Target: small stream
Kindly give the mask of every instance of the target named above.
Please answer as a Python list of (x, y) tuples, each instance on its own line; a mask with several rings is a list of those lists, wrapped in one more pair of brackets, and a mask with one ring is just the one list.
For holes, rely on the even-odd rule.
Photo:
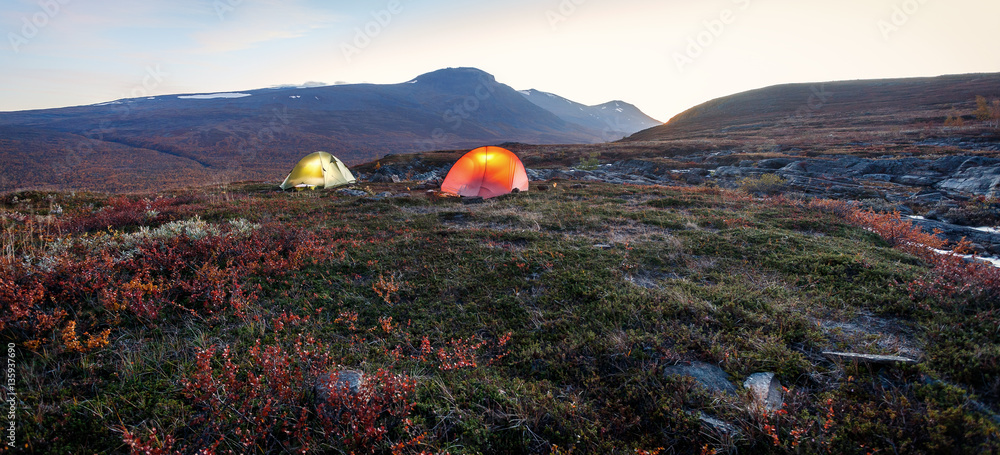
[[(973, 227), (956, 225), (939, 221), (928, 220), (924, 217), (920, 216), (907, 216), (905, 217), (915, 221), (930, 221), (936, 224), (941, 224), (953, 227), (957, 229), (967, 229), (982, 232), (991, 235), (1000, 235), (1000, 229), (993, 227)], [(958, 255), (961, 257), (968, 259), (973, 259), (988, 263), (996, 267), (1000, 268), (1000, 258), (993, 256), (965, 255)], [(950, 251), (942, 250), (932, 248), (933, 251), (940, 254), (954, 254)]]

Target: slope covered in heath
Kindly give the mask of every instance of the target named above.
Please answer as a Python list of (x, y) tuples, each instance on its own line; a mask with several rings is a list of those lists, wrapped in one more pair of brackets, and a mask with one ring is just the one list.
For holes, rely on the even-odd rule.
[(629, 137), (628, 141), (656, 141), (718, 136), (723, 134), (753, 132), (778, 136), (806, 133), (795, 129), (813, 128), (852, 131), (892, 130), (903, 128), (917, 128), (930, 124), (940, 124), (948, 114), (968, 113), (977, 95), (992, 99), (1000, 98), (1000, 73), (943, 76), (930, 78), (886, 79), (779, 85), (736, 94), (712, 100), (687, 110), (671, 119), (666, 124), (639, 132)]

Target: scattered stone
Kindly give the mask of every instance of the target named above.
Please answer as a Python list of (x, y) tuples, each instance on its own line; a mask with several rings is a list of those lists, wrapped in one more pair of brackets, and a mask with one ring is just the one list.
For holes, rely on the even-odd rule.
[(738, 391), (733, 384), (729, 381), (727, 373), (716, 365), (696, 361), (682, 363), (664, 368), (664, 377), (668, 377), (674, 375), (686, 376), (691, 377), (701, 384), (711, 392), (721, 392), (729, 394), (734, 394)]
[(394, 174), (390, 174), (386, 173), (376, 172), (371, 178), (370, 182), (383, 183), (397, 183), (401, 181), (398, 176)]
[(369, 194), (365, 192), (360, 190), (350, 189), (341, 189), (336, 191), (338, 193), (350, 196), (365, 196)]
[(432, 171), (424, 173), (413, 175), (413, 180), (421, 182), (430, 182), (440, 180), (440, 176), (439, 176), (437, 171)]
[(751, 374), (744, 382), (744, 387), (750, 391), (756, 405), (768, 411), (773, 411), (781, 408), (785, 402), (783, 400), (784, 396), (783, 388), (779, 381), (775, 378), (775, 373), (765, 372)]
[(595, 244), (594, 247), (600, 249), (608, 249), (612, 248), (612, 245), (604, 244)]
[(898, 356), (879, 355), (838, 352), (824, 351), (822, 354), (832, 359), (846, 360), (853, 361), (864, 364), (881, 365), (891, 365), (899, 363), (913, 364), (917, 363), (917, 360), (909, 358)]

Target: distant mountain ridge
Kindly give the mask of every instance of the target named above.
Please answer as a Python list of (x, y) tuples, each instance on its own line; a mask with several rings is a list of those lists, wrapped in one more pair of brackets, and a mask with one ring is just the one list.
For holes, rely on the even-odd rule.
[[(579, 123), (538, 106), (514, 89), (497, 81), (492, 75), (474, 68), (448, 68), (424, 74), (402, 84), (352, 84), (312, 87), (280, 87), (217, 94), (180, 94), (119, 100), (87, 106), (0, 113), (0, 127), (6, 134), (0, 145), (0, 154), (9, 165), (0, 171), (0, 191), (22, 188), (47, 188), (70, 184), (73, 188), (112, 189), (119, 179), (150, 178), (163, 185), (192, 182), (262, 179), (280, 179), (303, 155), (319, 149), (333, 153), (349, 164), (371, 161), (389, 153), (458, 149), (507, 142), (546, 144), (604, 142), (621, 138), (592, 122)], [(107, 167), (119, 162), (130, 162), (135, 168)], [(638, 116), (626, 103), (621, 103), (623, 112)], [(85, 177), (91, 175), (96, 185), (88, 185)], [(144, 157), (137, 161), (131, 155)]]
[(651, 141), (703, 137), (735, 131), (758, 131), (764, 128), (782, 127), (787, 128), (843, 122), (845, 127), (854, 126), (863, 128), (912, 126), (922, 122), (941, 122), (949, 112), (959, 113), (956, 109), (961, 106), (967, 108), (977, 95), (993, 99), (1000, 98), (1000, 73), (950, 75), (938, 77), (843, 81), (776, 85), (717, 98), (686, 110), (662, 125), (638, 132), (625, 140), (632, 141)]
[(587, 106), (551, 93), (532, 89), (519, 92), (527, 99), (536, 105), (553, 113), (568, 122), (579, 124), (590, 128), (602, 131), (603, 136), (616, 140), (639, 131), (662, 124), (662, 123), (650, 117), (633, 105), (623, 101), (617, 100), (594, 106)]

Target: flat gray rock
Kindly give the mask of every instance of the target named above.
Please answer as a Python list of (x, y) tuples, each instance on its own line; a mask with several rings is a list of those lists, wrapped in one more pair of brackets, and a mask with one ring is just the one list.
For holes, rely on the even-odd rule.
[(822, 354), (832, 359), (854, 361), (865, 364), (884, 365), (889, 365), (899, 363), (915, 364), (918, 360), (899, 356), (878, 355), (824, 351)]
[(716, 365), (696, 361), (694, 362), (688, 362), (666, 367), (664, 369), (664, 377), (668, 377), (674, 375), (687, 376), (693, 378), (711, 392), (721, 392), (734, 395), (737, 391), (736, 387), (729, 381), (727, 373)]

